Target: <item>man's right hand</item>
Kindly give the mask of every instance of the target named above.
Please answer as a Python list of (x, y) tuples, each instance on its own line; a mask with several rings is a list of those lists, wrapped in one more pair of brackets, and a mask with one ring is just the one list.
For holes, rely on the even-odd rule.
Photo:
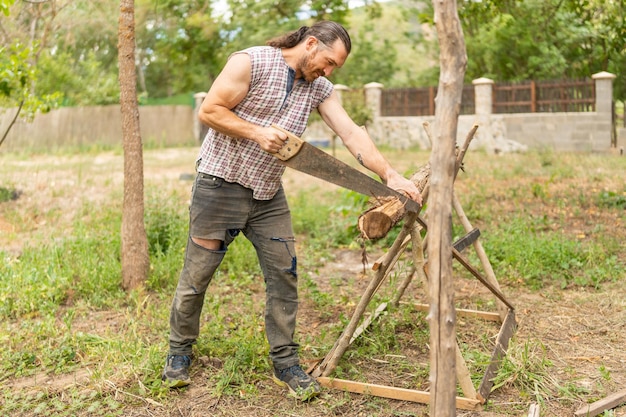
[(283, 132), (272, 127), (266, 127), (260, 129), (258, 134), (252, 139), (257, 142), (262, 149), (267, 152), (273, 154), (277, 153), (284, 145), (287, 140), (287, 135)]

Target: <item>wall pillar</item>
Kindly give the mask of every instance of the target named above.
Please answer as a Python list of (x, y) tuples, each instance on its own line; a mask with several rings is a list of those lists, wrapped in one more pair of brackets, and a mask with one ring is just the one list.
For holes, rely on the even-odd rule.
[(372, 115), (373, 121), (375, 124), (377, 120), (381, 115), (381, 103), (382, 91), (384, 84), (372, 82), (367, 84), (364, 86), (365, 92), (365, 102), (368, 109)]
[(343, 96), (343, 92), (349, 90), (349, 87), (346, 86), (341, 84), (335, 84), (334, 87), (334, 89), (337, 94), (340, 104), (343, 104), (343, 99), (342, 101)]
[(612, 113), (613, 87), (613, 81), (617, 76), (613, 74), (605, 71), (591, 75), (595, 81), (596, 99), (596, 112), (601, 113)]
[(488, 78), (479, 78), (472, 81), (473, 86), (474, 84), (475, 102), (475, 115), (491, 115), (493, 112), (493, 89), (494, 81)]
[(591, 149), (594, 151), (606, 151), (616, 144), (616, 139), (613, 138), (614, 131), (613, 126), (613, 80), (617, 77), (614, 74), (604, 71), (592, 75), (592, 79), (595, 80), (596, 100), (595, 106), (596, 112), (600, 119), (600, 123), (604, 126), (598, 126), (597, 134), (592, 137)]
[(384, 129), (381, 123), (381, 106), (382, 92), (384, 85), (380, 83), (373, 82), (364, 85), (365, 105), (372, 117), (371, 122), (368, 123), (367, 130), (370, 137), (375, 143), (380, 144), (382, 139), (385, 135), (382, 133)]

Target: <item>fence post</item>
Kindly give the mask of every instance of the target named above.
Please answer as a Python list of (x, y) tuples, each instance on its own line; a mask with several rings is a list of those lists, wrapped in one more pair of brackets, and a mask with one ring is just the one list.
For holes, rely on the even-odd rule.
[(472, 83), (474, 85), (475, 101), (475, 115), (491, 115), (493, 112), (493, 89), (494, 81), (490, 79), (484, 77), (473, 80)]
[(377, 120), (381, 115), (381, 104), (382, 90), (384, 85), (380, 83), (373, 82), (367, 84), (364, 86), (365, 92), (365, 102), (367, 107), (371, 113), (374, 125), (377, 121)]
[(194, 118), (193, 116), (194, 124), (194, 128), (193, 130), (195, 139), (200, 143), (202, 143), (207, 132), (209, 128), (199, 120), (197, 116), (198, 111), (203, 101), (207, 94), (206, 92), (200, 92), (195, 94), (194, 95)]
[(606, 117), (608, 137), (601, 141), (596, 141), (592, 145), (592, 150), (604, 150), (608, 148), (615, 147), (617, 143), (616, 131), (614, 130), (613, 109), (613, 81), (617, 76), (608, 72), (603, 71), (592, 75), (592, 79), (595, 80), (596, 101), (595, 105), (597, 114), (603, 119)]
[(595, 79), (596, 101), (595, 105), (597, 113), (612, 113), (613, 87), (613, 79), (617, 78), (614, 74), (604, 71), (592, 75), (592, 79)]
[(349, 91), (349, 87), (345, 85), (339, 84), (335, 84), (334, 86), (334, 90), (335, 90), (340, 103), (343, 104), (343, 92), (345, 91)]

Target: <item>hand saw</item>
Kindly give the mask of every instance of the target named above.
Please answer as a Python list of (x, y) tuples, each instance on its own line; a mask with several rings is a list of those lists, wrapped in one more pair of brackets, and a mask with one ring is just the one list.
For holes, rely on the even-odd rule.
[(421, 208), (420, 204), (380, 182), (335, 158), (325, 152), (306, 142), (290, 132), (276, 125), (272, 125), (272, 127), (285, 133), (288, 138), (284, 145), (278, 152), (273, 154), (286, 166), (348, 189), (374, 198), (389, 196), (398, 198), (409, 212), (418, 213)]

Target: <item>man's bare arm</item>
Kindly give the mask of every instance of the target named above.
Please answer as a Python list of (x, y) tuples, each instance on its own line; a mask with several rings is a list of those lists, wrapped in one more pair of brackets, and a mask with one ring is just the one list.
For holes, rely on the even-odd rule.
[(267, 152), (275, 153), (282, 147), (286, 138), (285, 134), (270, 127), (264, 127), (245, 121), (233, 113), (232, 109), (244, 99), (248, 93), (251, 77), (251, 66), (249, 54), (239, 53), (231, 56), (227, 63), (210, 88), (198, 112), (199, 120), (203, 123), (217, 131), (234, 138), (240, 138), (254, 140)]
[(333, 92), (330, 97), (321, 104), (318, 109), (323, 119), (328, 125), (341, 139), (353, 156), (365, 167), (378, 175), (389, 187), (405, 193), (414, 200), (421, 203), (422, 199), (418, 189), (411, 181), (405, 178), (396, 171), (383, 156), (377, 148), (365, 130), (355, 124), (342, 106), (335, 92)]

